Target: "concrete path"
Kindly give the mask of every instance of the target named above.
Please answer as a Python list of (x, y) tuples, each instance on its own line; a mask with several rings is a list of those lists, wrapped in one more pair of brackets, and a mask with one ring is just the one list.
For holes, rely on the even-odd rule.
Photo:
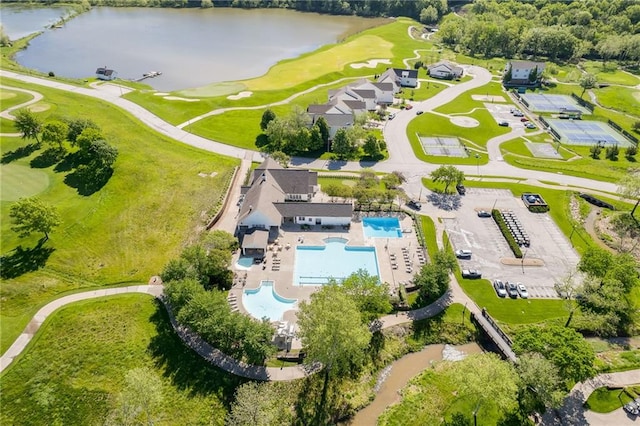
[[(40, 93), (30, 90), (12, 87), (5, 85), (0, 84), (0, 88), (3, 88), (8, 90), (22, 92), (30, 94), (33, 98), (25, 102), (6, 109), (0, 112), (0, 117), (13, 121), (15, 120), (15, 116), (11, 113), (16, 110), (18, 110), (32, 104), (39, 102), (43, 97)], [(0, 136), (5, 137), (20, 137), (23, 135), (20, 133), (0, 133)]]

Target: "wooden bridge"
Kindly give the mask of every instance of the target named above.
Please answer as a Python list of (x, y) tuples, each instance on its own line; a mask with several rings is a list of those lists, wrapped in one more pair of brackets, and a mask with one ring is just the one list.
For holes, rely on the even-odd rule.
[(504, 357), (514, 363), (517, 361), (517, 357), (511, 348), (513, 342), (502, 330), (486, 311), (487, 310), (483, 308), (480, 314), (473, 312), (472, 314), (472, 318), (475, 322), (478, 325), (483, 329), (485, 333), (495, 344)]

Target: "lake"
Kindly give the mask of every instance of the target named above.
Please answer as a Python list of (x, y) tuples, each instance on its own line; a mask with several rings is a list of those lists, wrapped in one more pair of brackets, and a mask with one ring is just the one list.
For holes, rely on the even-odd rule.
[(97, 67), (106, 66), (117, 71), (120, 79), (135, 79), (150, 71), (159, 71), (163, 73), (161, 77), (145, 80), (147, 84), (163, 92), (203, 86), (215, 82), (242, 80), (262, 75), (280, 60), (296, 57), (324, 45), (337, 42), (347, 35), (372, 24), (366, 18), (312, 14), (279, 9), (259, 9), (247, 10), (227, 8), (197, 9), (127, 8), (103, 8), (93, 9), (67, 22), (62, 29), (49, 29), (31, 41), (29, 47), (16, 55), (17, 62), (24, 66), (46, 73), (52, 71), (58, 76), (77, 78), (93, 77)]
[(13, 5), (3, 5), (0, 9), (0, 13), (2, 17), (2, 24), (5, 34), (12, 40), (16, 40), (27, 36), (36, 32), (45, 30), (45, 28), (59, 21), (63, 16), (67, 16), (71, 12), (69, 8), (62, 6), (53, 6), (45, 8), (37, 7), (28, 7)]

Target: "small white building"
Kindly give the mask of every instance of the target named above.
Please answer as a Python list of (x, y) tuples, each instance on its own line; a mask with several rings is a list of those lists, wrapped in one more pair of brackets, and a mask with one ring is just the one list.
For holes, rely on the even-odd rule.
[(418, 70), (414, 69), (407, 69), (389, 68), (379, 77), (378, 81), (379, 83), (390, 82), (395, 84), (397, 88), (396, 93), (398, 92), (400, 87), (408, 87), (413, 88), (417, 87), (418, 81)]
[(117, 72), (111, 69), (106, 68), (106, 66), (104, 67), (97, 68), (96, 73), (96, 78), (100, 79), (101, 80), (108, 81), (115, 80), (117, 77)]
[(448, 61), (440, 61), (427, 67), (428, 71), (428, 75), (434, 78), (445, 79), (457, 79), (462, 77), (463, 73), (463, 68), (452, 63)]

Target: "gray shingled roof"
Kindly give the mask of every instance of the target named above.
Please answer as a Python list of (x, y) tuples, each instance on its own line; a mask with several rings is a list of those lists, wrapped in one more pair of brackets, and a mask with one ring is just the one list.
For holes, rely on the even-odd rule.
[(244, 235), (242, 244), (242, 248), (266, 248), (268, 244), (269, 231), (261, 229), (256, 229), (252, 232)]
[(353, 209), (352, 203), (312, 203), (290, 202), (274, 203), (274, 205), (283, 217), (313, 216), (316, 217), (351, 217)]

